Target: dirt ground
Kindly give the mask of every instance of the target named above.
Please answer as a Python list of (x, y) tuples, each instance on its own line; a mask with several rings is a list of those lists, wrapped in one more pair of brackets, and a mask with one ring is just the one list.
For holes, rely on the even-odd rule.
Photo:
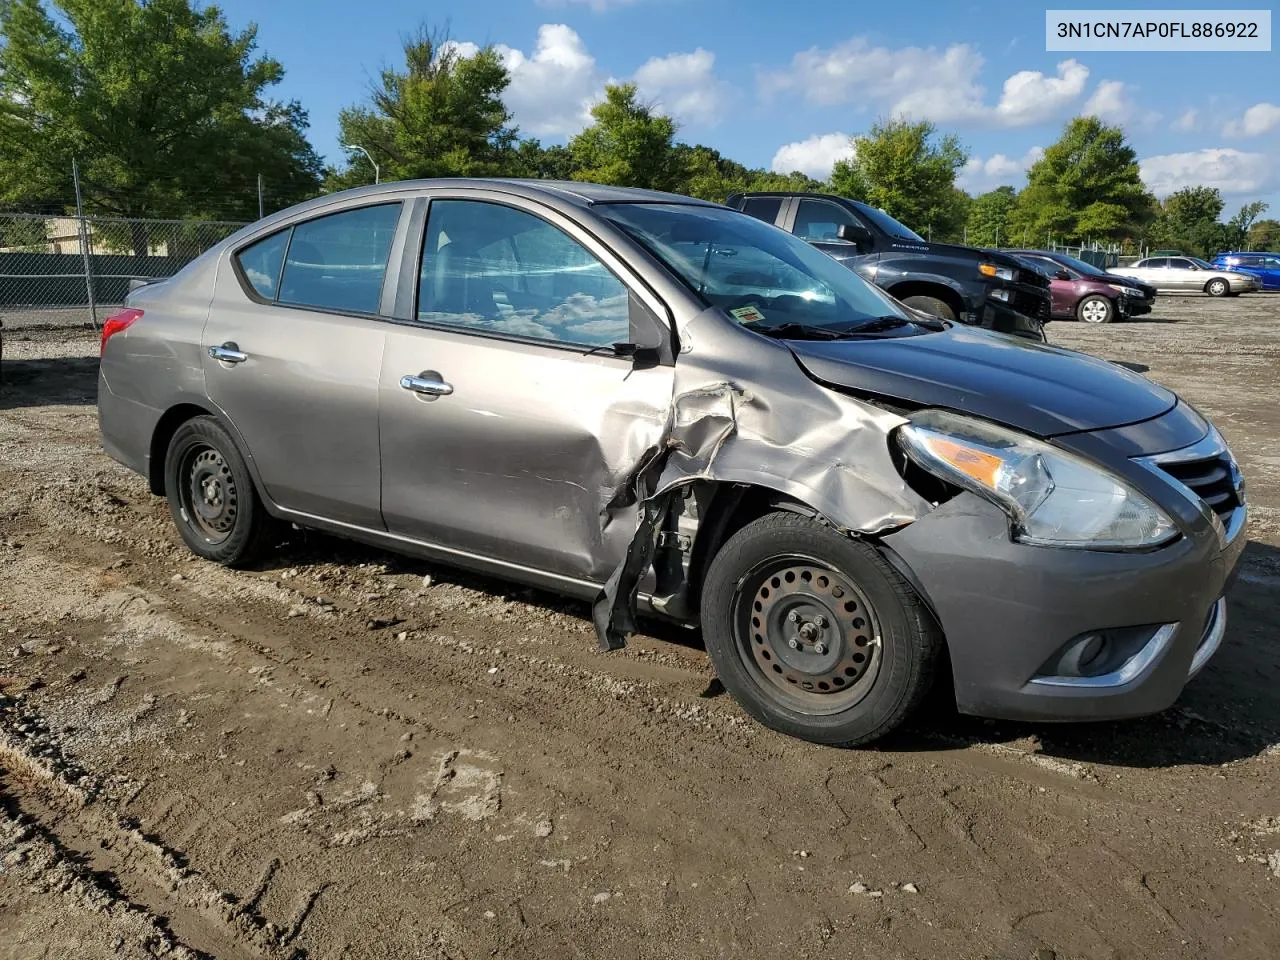
[(841, 751), (790, 740), (755, 725), (721, 692), (695, 633), (655, 626), (620, 653), (598, 653), (585, 605), (312, 534), (294, 533), (258, 570), (233, 572), (192, 559), (177, 541), (165, 504), (99, 449), (95, 413), (96, 343), (90, 330), (11, 329), (0, 396), (0, 957), (633, 958), (1276, 958), (1280, 946), (1280, 415), (1280, 296), (1164, 298), (1152, 319), (1095, 328), (1054, 322), (1050, 339), (1125, 363), (1176, 389), (1216, 420), (1240, 457), (1250, 485), (1250, 535), (1222, 652), (1167, 713), (1116, 724), (1044, 726), (980, 722), (937, 709), (875, 750)]

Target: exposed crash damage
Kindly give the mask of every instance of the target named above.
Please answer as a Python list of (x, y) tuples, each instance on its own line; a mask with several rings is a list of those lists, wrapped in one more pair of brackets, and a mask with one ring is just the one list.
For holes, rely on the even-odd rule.
[[(691, 483), (706, 481), (762, 488), (789, 497), (813, 510), (816, 516), (847, 535), (875, 535), (904, 526), (927, 512), (931, 506), (907, 485), (890, 455), (889, 433), (907, 420), (889, 411), (821, 386), (806, 376), (785, 344), (760, 342), (760, 338), (716, 319), (707, 310), (680, 331), (681, 351), (675, 366), (673, 395), (662, 436), (640, 459), (601, 513), (604, 528), (630, 520), (636, 527), (624, 557), (611, 574), (593, 605), (593, 618), (602, 650), (619, 649), (636, 628), (637, 595), (673, 509)], [(759, 363), (762, 348), (776, 354), (767, 365)], [(731, 370), (734, 379), (716, 379)]]

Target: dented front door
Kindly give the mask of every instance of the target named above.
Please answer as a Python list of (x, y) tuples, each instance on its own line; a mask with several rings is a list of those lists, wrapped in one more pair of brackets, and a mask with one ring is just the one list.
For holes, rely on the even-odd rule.
[(636, 340), (635, 312), (628, 288), (578, 241), (547, 220), (511, 205), (477, 200), (432, 200), (425, 232), (416, 320), (388, 331), (379, 387), (383, 516), (389, 531), (452, 550), (580, 580), (601, 581), (619, 561), (635, 529), (603, 528), (604, 507), (647, 448), (659, 442), (672, 392), (672, 366), (635, 362), (612, 345)]

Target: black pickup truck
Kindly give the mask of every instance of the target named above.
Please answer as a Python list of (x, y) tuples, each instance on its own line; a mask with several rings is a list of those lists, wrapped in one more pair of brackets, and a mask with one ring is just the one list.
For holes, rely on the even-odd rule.
[(725, 204), (798, 235), (913, 308), (951, 320), (1044, 340), (1043, 325), (1050, 317), (1050, 286), (1048, 278), (1031, 266), (998, 251), (929, 242), (882, 211), (861, 202), (835, 196), (799, 193), (764, 192), (731, 195)]

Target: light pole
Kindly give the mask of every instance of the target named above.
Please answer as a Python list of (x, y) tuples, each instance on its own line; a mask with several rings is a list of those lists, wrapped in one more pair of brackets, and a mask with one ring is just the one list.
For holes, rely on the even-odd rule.
[(353, 150), (357, 150), (363, 153), (372, 165), (375, 173), (375, 185), (380, 184), (380, 168), (367, 149), (360, 145), (346, 144), (340, 144), (344, 149)]

